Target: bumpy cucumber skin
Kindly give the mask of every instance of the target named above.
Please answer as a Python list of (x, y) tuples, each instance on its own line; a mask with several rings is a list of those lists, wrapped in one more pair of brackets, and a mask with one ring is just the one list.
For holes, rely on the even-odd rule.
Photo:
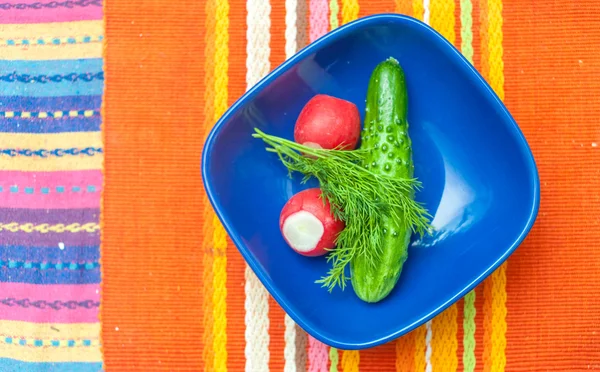
[[(371, 76), (367, 93), (365, 123), (361, 136), (361, 149), (368, 149), (370, 154), (362, 165), (374, 172), (402, 178), (413, 177), (414, 171), (410, 138), (408, 134), (407, 109), (408, 102), (406, 84), (403, 70), (395, 59), (390, 58), (377, 65)], [(372, 303), (378, 302), (387, 297), (398, 282), (404, 263), (408, 257), (408, 246), (412, 232), (403, 228), (399, 222), (384, 216), (384, 237), (382, 247), (382, 254), (375, 265), (369, 265), (362, 256), (351, 261), (351, 279), (354, 290), (358, 297), (367, 302)]]

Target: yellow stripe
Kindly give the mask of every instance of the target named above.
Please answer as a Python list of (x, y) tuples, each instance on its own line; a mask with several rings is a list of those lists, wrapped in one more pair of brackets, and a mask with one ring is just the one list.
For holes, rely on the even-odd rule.
[[(218, 218), (213, 213), (213, 245), (215, 252), (213, 264), (213, 322), (213, 349), (215, 353), (214, 361), (214, 371), (227, 371), (228, 354), (227, 349), (227, 319), (226, 314), (227, 306), (226, 302), (227, 292), (227, 273), (226, 269), (227, 263), (226, 251), (227, 245), (227, 235)], [(217, 2), (216, 13), (215, 35), (214, 92), (214, 118), (215, 123), (224, 113), (228, 106), (228, 51), (229, 5), (227, 0)]]
[(503, 47), (503, 33), (502, 28), (503, 24), (502, 11), (502, 0), (487, 0), (487, 18), (488, 24), (482, 26), (487, 28), (488, 42), (488, 47), (487, 52), (490, 54), (487, 56), (489, 69), (488, 75), (486, 76), (491, 86), (499, 97), (504, 100)]
[(427, 330), (425, 324), (412, 331), (414, 332), (415, 349), (414, 362), (415, 367), (414, 370), (416, 372), (421, 372), (425, 371), (426, 367), (426, 361), (425, 357), (426, 347), (426, 336)]
[(431, 359), (432, 367), (434, 372), (455, 372), (458, 367), (458, 359), (457, 355), (458, 343), (457, 337), (458, 325), (457, 320), (458, 314), (456, 305), (453, 305), (432, 320), (432, 355)]
[(358, 18), (359, 8), (358, 0), (342, 0), (342, 25), (355, 20)]
[[(431, 363), (434, 372), (456, 371), (458, 367), (457, 348), (458, 348), (457, 333), (458, 329), (457, 318), (457, 305), (455, 304), (432, 320), (432, 339), (431, 344), (432, 348)], [(443, 35), (450, 42), (455, 44), (455, 4), (454, 0), (431, 0), (430, 5), (430, 25)]]
[(94, 343), (90, 346), (81, 346), (78, 344), (72, 347), (60, 347), (46, 346), (38, 347), (31, 345), (22, 346), (17, 343), (9, 344), (0, 341), (0, 358), (9, 358), (29, 362), (102, 362), (102, 356), (99, 343)]
[(507, 312), (506, 303), (507, 296), (506, 291), (506, 264), (502, 264), (484, 283), (484, 356), (483, 360), (485, 372), (500, 372), (504, 371), (506, 363), (505, 349), (506, 347), (506, 329), (507, 331), (506, 316)]
[(454, 0), (431, 0), (430, 5), (430, 25), (439, 32), (453, 44), (455, 41), (455, 4)]
[(48, 158), (35, 158), (23, 157), (7, 158), (3, 156), (0, 156), (0, 171), (66, 171), (89, 170), (101, 169), (103, 161), (101, 154), (95, 154), (97, 155), (83, 157), (71, 156)]
[(343, 372), (359, 372), (360, 358), (360, 354), (358, 350), (348, 350), (342, 352), (341, 368)]
[(64, 149), (71, 148), (84, 148), (89, 147), (102, 148), (102, 138), (100, 132), (70, 132), (68, 133), (30, 134), (28, 133), (0, 133), (0, 148), (5, 149), (11, 148), (26, 149), (53, 149), (60, 148)]
[(4, 45), (6, 40), (10, 39), (17, 40), (21, 40), (25, 39), (32, 40), (43, 39), (48, 41), (54, 38), (61, 38), (74, 37), (78, 39), (82, 36), (90, 36), (95, 41), (98, 36), (102, 36), (104, 33), (102, 21), (78, 21), (74, 22), (37, 23), (29, 24), (4, 24), (0, 25), (0, 44)]
[(423, 4), (423, 0), (413, 0), (412, 5), (413, 11), (413, 15), (416, 19), (423, 20), (424, 10)]
[(18, 46), (0, 46), (0, 59), (7, 60), (54, 60), (77, 59), (102, 58), (102, 42), (97, 43), (75, 44), (53, 45), (32, 45), (26, 48)]
[[(89, 147), (102, 148), (102, 141), (100, 132), (88, 132), (84, 133), (66, 133), (44, 134), (0, 133), (0, 143), (3, 149), (27, 149), (34, 150), (45, 149), (47, 150), (76, 148), (81, 149)], [(71, 156), (73, 155), (66, 155), (61, 157), (51, 156), (44, 158), (33, 156), (9, 156), (0, 154), (0, 170), (46, 171), (71, 170), (80, 170), (101, 169), (103, 157), (102, 154)]]
[(1, 338), (10, 337), (15, 338), (36, 339), (46, 339), (50, 340), (57, 339), (64, 340), (73, 339), (77, 340), (82, 339), (97, 339), (100, 332), (100, 323), (94, 323), (55, 324), (39, 323), (34, 323), (19, 321), (12, 321), (0, 320), (0, 334)]
[[(214, 213), (208, 202), (206, 202), (203, 218), (203, 239), (202, 243), (203, 251), (203, 343), (203, 359), (205, 363), (204, 372), (214, 371), (214, 367), (218, 362), (215, 357), (213, 325), (214, 325), (213, 304), (214, 284), (214, 277), (213, 273), (215, 260), (212, 244), (214, 228), (212, 222), (214, 217)], [(209, 132), (214, 122), (214, 108), (215, 94), (214, 90), (215, 78), (214, 74), (215, 70), (215, 40), (216, 18), (216, 0), (207, 0), (205, 6), (205, 59), (204, 63), (205, 79), (204, 102), (206, 102), (204, 109), (204, 137)]]
[[(506, 303), (506, 263), (498, 268), (484, 283), (484, 355), (483, 359), (484, 371), (495, 372), (504, 371), (506, 363), (505, 349), (506, 345), (506, 316), (507, 312)], [(501, 100), (504, 100), (503, 46), (503, 35), (502, 0), (483, 0), (482, 5), (482, 73)]]

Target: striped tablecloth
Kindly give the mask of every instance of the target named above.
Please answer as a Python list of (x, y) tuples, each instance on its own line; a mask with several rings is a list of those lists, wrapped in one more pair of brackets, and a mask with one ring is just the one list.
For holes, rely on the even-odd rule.
[[(600, 147), (600, 51), (600, 1), (575, 2), (552, 0), (179, 0), (0, 0), (0, 371), (346, 371), (574, 371), (600, 369)], [(531, 145), (539, 168), (542, 192), (539, 217), (529, 237), (508, 261), (470, 294), (430, 322), (399, 340), (369, 350), (347, 352), (330, 348), (309, 337), (288, 318), (251, 273), (217, 221), (203, 191), (199, 171), (200, 153), (208, 130), (234, 100), (297, 50), (330, 30), (359, 17), (380, 12), (402, 12), (427, 22), (455, 44), (485, 77), (510, 109)]]

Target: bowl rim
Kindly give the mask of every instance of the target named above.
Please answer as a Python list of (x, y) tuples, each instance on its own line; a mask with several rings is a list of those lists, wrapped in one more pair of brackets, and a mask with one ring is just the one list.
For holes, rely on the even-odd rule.
[[(435, 317), (467, 294), (503, 264), (506, 260), (521, 244), (532, 228), (538, 215), (540, 200), (540, 180), (534, 156), (521, 130), (503, 102), (479, 72), (462, 54), (457, 48), (432, 27), (417, 19), (406, 15), (391, 13), (380, 13), (363, 17), (336, 28), (306, 46), (285, 61), (251, 87), (231, 105), (215, 124), (206, 138), (201, 156), (201, 174), (205, 191), (212, 207), (223, 226), (247, 264), (271, 295), (290, 317), (305, 331), (318, 340), (332, 347), (344, 350), (359, 350), (374, 347), (389, 342), (410, 332)], [(431, 34), (427, 37), (439, 47), (448, 49), (451, 53), (449, 58), (471, 72), (477, 84), (487, 92), (501, 110), (500, 115), (504, 117), (503, 121), (515, 139), (518, 147), (522, 153), (532, 182), (532, 196), (528, 219), (514, 241), (495, 261), (464, 287), (434, 309), (425, 313), (418, 319), (400, 329), (391, 331), (383, 336), (359, 342), (347, 342), (323, 335), (320, 331), (307, 324), (303, 319), (280, 295), (278, 290), (259, 268), (259, 264), (249, 252), (227, 217), (223, 213), (221, 204), (217, 200), (207, 176), (213, 143), (221, 128), (238, 110), (243, 103), (258, 94), (273, 81), (307, 56), (322, 49), (335, 41), (360, 28), (386, 22), (404, 23), (423, 28), (423, 32)]]

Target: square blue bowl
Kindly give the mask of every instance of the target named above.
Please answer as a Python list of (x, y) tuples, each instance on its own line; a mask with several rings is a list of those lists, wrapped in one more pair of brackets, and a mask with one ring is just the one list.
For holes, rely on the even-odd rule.
[[(331, 346), (347, 350), (368, 348), (387, 342), (412, 330), (432, 318), (466, 294), (498, 267), (520, 244), (534, 223), (539, 206), (539, 180), (533, 156), (519, 128), (501, 101), (474, 68), (453, 46), (432, 28), (412, 18), (394, 14), (381, 14), (360, 19), (335, 30), (309, 45), (269, 74), (236, 102), (215, 125), (206, 142), (202, 159), (202, 174), (207, 195), (220, 220), (245, 260), (270, 293), (296, 323), (315, 338)], [(370, 74), (376, 65), (392, 55), (405, 70), (409, 101), (408, 117), (413, 145), (415, 172), (424, 189), (415, 197), (425, 204), (432, 216), (433, 234), (422, 239), (413, 238), (402, 274), (395, 288), (387, 298), (376, 304), (364, 303), (354, 293), (350, 284), (344, 291), (336, 289), (331, 293), (314, 282), (326, 273), (329, 267), (324, 257), (308, 258), (294, 253), (283, 240), (278, 223), (280, 210), (293, 194), (317, 183), (300, 184), (300, 174), (289, 179), (287, 171), (274, 154), (265, 151), (265, 143), (252, 137), (255, 126), (267, 133), (292, 139), (295, 121), (300, 111), (310, 98), (321, 92), (355, 102), (364, 120), (365, 98)]]

